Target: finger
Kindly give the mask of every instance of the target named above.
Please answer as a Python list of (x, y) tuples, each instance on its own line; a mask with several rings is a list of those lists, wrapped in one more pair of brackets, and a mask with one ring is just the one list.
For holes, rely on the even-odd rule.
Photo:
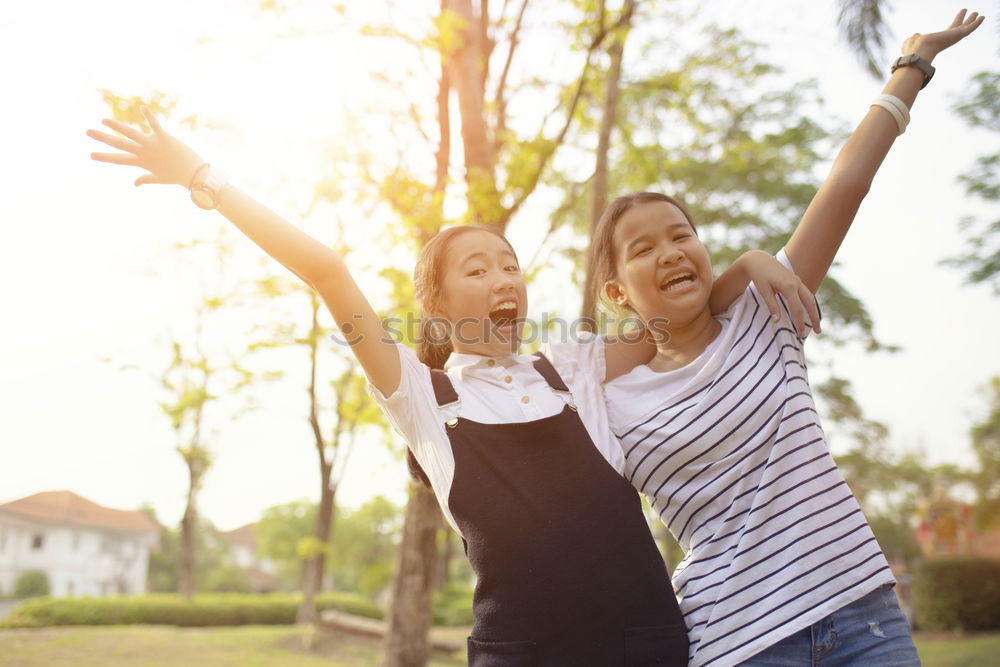
[(814, 294), (803, 284), (800, 284), (799, 289), (802, 301), (805, 307), (814, 332), (818, 334), (821, 333), (821, 317), (818, 304)]
[(139, 162), (137, 157), (131, 154), (111, 153), (92, 153), (91, 158), (98, 161), (123, 165), (138, 166)]
[(145, 144), (149, 137), (140, 131), (126, 124), (113, 119), (105, 119), (101, 122), (111, 128), (139, 144)]
[(143, 184), (161, 184), (165, 183), (156, 176), (152, 173), (146, 173), (137, 178), (134, 183), (136, 187), (137, 187)]
[(135, 154), (137, 154), (142, 147), (135, 142), (120, 137), (95, 130), (88, 130), (87, 135), (112, 147)]
[(960, 26), (964, 22), (967, 9), (961, 9), (956, 15), (949, 28), (954, 28)]
[(159, 121), (155, 117), (151, 110), (147, 106), (143, 105), (140, 109), (144, 117), (147, 121), (153, 131), (158, 133), (162, 131)]
[(804, 338), (806, 333), (805, 324), (805, 317), (806, 311), (797, 289), (791, 294), (786, 294), (786, 300), (794, 328), (798, 337)]
[(780, 320), (780, 307), (772, 289), (770, 285), (757, 286), (772, 316), (772, 321), (776, 323)]

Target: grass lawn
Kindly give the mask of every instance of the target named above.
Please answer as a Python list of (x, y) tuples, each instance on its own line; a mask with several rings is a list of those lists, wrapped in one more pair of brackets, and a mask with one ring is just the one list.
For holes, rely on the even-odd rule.
[[(230, 628), (180, 628), (165, 626), (109, 626), (105, 627), (64, 627), (27, 630), (0, 630), (0, 662), (6, 667), (127, 667), (294, 667), (373, 666), (378, 663), (379, 646), (378, 641), (338, 634), (322, 635), (311, 652), (301, 648), (302, 630), (292, 626), (250, 626)], [(939, 634), (916, 634), (916, 643), (925, 667), (983, 667), (1000, 664), (1000, 634), (960, 636)], [(431, 661), (432, 667), (456, 667), (465, 664), (464, 654), (449, 659), (439, 657)], [(449, 639), (462, 641), (467, 628), (434, 630)]]
[(1000, 634), (979, 634), (962, 636), (948, 633), (915, 633), (914, 639), (924, 667), (987, 667), (991, 665), (1000, 665)]
[[(79, 626), (35, 629), (0, 630), (0, 662), (5, 667), (123, 667), (127, 666), (186, 667), (298, 667), (373, 666), (378, 663), (379, 646), (378, 641), (344, 635), (330, 635), (320, 638), (311, 652), (301, 648), (302, 630), (292, 626), (248, 626), (228, 628), (179, 628), (168, 626), (122, 626), (88, 627)], [(465, 655), (452, 659), (435, 658), (430, 664), (434, 667), (456, 667), (465, 664)]]

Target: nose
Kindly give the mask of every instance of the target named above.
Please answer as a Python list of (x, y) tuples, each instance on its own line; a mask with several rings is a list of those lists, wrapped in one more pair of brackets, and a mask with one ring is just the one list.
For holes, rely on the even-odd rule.
[(510, 275), (506, 273), (501, 273), (499, 278), (493, 283), (493, 292), (501, 293), (514, 290), (514, 282)]
[(660, 264), (670, 264), (678, 262), (683, 256), (682, 251), (676, 246), (671, 244), (666, 247), (660, 252)]

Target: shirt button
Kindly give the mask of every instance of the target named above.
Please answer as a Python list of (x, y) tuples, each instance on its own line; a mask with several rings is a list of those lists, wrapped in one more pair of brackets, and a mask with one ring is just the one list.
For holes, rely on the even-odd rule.
[(512, 377), (508, 375), (504, 378), (504, 382), (509, 384), (510, 383), (512, 382)]
[(526, 404), (530, 402), (530, 398), (527, 396), (523, 396), (521, 400), (521, 402)]
[(487, 361), (487, 365), (490, 367), (492, 367), (496, 365), (496, 361), (493, 359), (488, 359)]

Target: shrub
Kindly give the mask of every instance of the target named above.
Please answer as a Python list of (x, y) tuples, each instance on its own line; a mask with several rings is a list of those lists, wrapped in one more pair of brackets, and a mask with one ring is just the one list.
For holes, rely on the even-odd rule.
[(953, 558), (924, 562), (914, 570), (913, 595), (916, 625), (922, 630), (991, 630), (1000, 629), (1000, 560), (977, 558)]
[[(28, 600), (13, 610), (0, 626), (7, 628), (38, 627), (69, 625), (109, 625), (142, 624), (172, 625), (186, 627), (200, 626), (273, 625), (293, 624), (302, 596), (285, 594), (198, 594), (190, 603), (177, 594), (155, 594), (129, 597), (77, 598)], [(380, 620), (384, 613), (371, 602), (359, 596), (347, 593), (324, 593), (315, 598), (318, 611), (332, 609)]]
[(472, 605), (473, 597), (473, 590), (466, 586), (448, 586), (445, 590), (437, 593), (434, 598), (433, 607), (433, 620), (436, 625), (454, 626), (471, 625), (473, 621)]
[(50, 591), (49, 579), (44, 572), (37, 570), (29, 570), (21, 573), (17, 578), (14, 586), (13, 595), (17, 598), (22, 598), (39, 597), (48, 595)]

